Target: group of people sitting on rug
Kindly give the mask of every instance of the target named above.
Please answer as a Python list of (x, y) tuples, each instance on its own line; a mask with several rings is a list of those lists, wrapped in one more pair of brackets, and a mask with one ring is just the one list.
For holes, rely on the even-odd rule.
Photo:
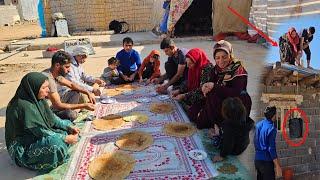
[[(51, 68), (42, 73), (32, 72), (24, 76), (14, 96), (7, 107), (5, 128), (6, 144), (10, 155), (17, 165), (40, 171), (48, 171), (65, 162), (69, 156), (67, 151), (70, 144), (77, 143), (79, 136), (79, 129), (73, 126), (72, 122), (78, 115), (79, 109), (95, 110), (95, 96), (101, 95), (99, 86), (104, 86), (114, 84), (130, 83), (136, 80), (142, 82), (158, 84), (156, 90), (159, 94), (170, 93), (173, 98), (181, 103), (191, 121), (200, 129), (209, 129), (208, 133), (214, 145), (220, 148), (220, 154), (212, 158), (214, 162), (221, 161), (228, 155), (239, 155), (246, 149), (249, 143), (249, 132), (254, 124), (253, 120), (249, 117), (252, 103), (247, 90), (248, 75), (241, 63), (234, 58), (232, 45), (228, 42), (223, 40), (216, 43), (213, 48), (213, 57), (216, 64), (212, 64), (204, 51), (198, 48), (187, 50), (176, 46), (172, 39), (167, 38), (162, 40), (160, 47), (168, 57), (165, 66), (165, 73), (161, 75), (160, 70), (160, 51), (154, 50), (141, 62), (139, 53), (133, 49), (133, 40), (128, 37), (123, 39), (123, 48), (115, 57), (108, 60), (108, 67), (104, 69), (100, 79), (86, 75), (82, 67), (88, 55), (87, 49), (83, 47), (77, 47), (73, 52), (72, 56), (63, 51), (59, 51), (52, 56)], [(52, 108), (47, 104), (46, 97), (52, 102)]]
[(311, 56), (310, 44), (313, 39), (313, 35), (315, 34), (315, 27), (311, 27), (303, 29), (301, 33), (299, 35), (298, 33), (294, 27), (290, 27), (292, 28), (289, 28), (288, 32), (281, 36), (279, 39), (280, 56), (281, 62), (286, 62), (290, 64), (295, 65), (301, 66), (301, 63), (302, 51), (304, 51), (306, 55), (307, 61), (307, 68), (313, 68), (310, 66)]

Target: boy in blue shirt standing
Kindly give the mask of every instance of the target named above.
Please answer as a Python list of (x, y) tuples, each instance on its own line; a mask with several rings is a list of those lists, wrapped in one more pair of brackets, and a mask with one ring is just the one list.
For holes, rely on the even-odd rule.
[(119, 65), (117, 69), (118, 69), (120, 77), (122, 81), (119, 82), (119, 84), (128, 83), (133, 82), (138, 76), (137, 77), (138, 70), (141, 65), (141, 59), (139, 54), (136, 50), (132, 49), (133, 45), (133, 40), (129, 37), (127, 37), (123, 39), (123, 49), (116, 54), (116, 59), (120, 60), (119, 61)]
[(257, 172), (257, 180), (274, 180), (276, 176), (281, 178), (282, 172), (276, 150), (276, 146), (275, 144), (277, 129), (274, 124), (274, 122), (276, 119), (276, 107), (272, 106), (273, 107), (267, 107), (264, 113), (265, 118), (260, 121), (256, 124), (256, 128), (254, 142), (256, 154), (255, 155), (255, 165)]

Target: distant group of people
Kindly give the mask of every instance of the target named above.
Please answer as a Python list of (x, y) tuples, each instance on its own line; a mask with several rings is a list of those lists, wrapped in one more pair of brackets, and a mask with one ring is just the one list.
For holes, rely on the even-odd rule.
[[(123, 41), (123, 49), (107, 60), (108, 66), (104, 69), (100, 78), (95, 78), (86, 74), (82, 67), (88, 56), (88, 50), (83, 47), (78, 47), (70, 54), (60, 50), (52, 56), (51, 68), (42, 73), (34, 72), (26, 74), (7, 108), (6, 119), (6, 144), (10, 155), (17, 165), (31, 169), (45, 172), (53, 169), (66, 161), (69, 156), (68, 147), (78, 141), (80, 130), (71, 123), (77, 118), (80, 109), (85, 109), (93, 111), (95, 107), (95, 96), (101, 96), (100, 87), (130, 83), (136, 81), (137, 83), (156, 84), (156, 91), (160, 94), (170, 94), (173, 98), (181, 103), (189, 118), (199, 129), (208, 129), (208, 135), (212, 140), (212, 145), (220, 149), (220, 153), (211, 159), (215, 162), (221, 161), (229, 155), (239, 155), (245, 150), (250, 142), (249, 133), (255, 122), (249, 117), (252, 104), (251, 99), (247, 91), (248, 73), (239, 61), (234, 57), (232, 45), (228, 42), (223, 40), (216, 43), (213, 48), (214, 65), (204, 51), (199, 48), (186, 49), (177, 47), (171, 38), (164, 38), (159, 46), (168, 57), (165, 63), (165, 73), (161, 74), (160, 69), (160, 51), (152, 50), (148, 56), (142, 61), (138, 52), (133, 49), (133, 40), (127, 36)], [(265, 151), (265, 145), (260, 143), (259, 151)], [(47, 104), (46, 97), (51, 101), (52, 107)]]
[(293, 65), (297, 65), (300, 66), (301, 64), (302, 51), (304, 51), (306, 55), (307, 59), (307, 68), (312, 68), (310, 64), (311, 60), (311, 55), (310, 44), (313, 39), (313, 37), (315, 33), (315, 27), (310, 27), (302, 30), (300, 34), (297, 31), (294, 27), (289, 28), (288, 32), (279, 38), (280, 56), (281, 62), (286, 62)]

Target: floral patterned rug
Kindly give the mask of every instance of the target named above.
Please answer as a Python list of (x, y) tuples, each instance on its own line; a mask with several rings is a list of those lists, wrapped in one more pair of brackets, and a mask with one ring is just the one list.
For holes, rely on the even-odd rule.
[[(127, 96), (123, 95), (116, 97), (118, 103), (112, 104), (98, 104), (95, 114), (98, 118), (108, 114), (118, 114), (124, 116), (132, 112), (141, 112), (149, 116), (149, 120), (147, 124), (142, 124), (135, 122), (130, 122), (119, 129), (115, 130), (101, 132), (94, 129), (90, 121), (82, 121), (88, 115), (87, 113), (77, 120), (77, 124), (82, 130), (80, 143), (70, 148), (71, 157), (68, 163), (64, 164), (47, 174), (37, 176), (33, 179), (90, 179), (87, 170), (90, 161), (101, 153), (113, 151), (118, 149), (114, 144), (115, 140), (122, 134), (131, 130), (139, 130), (149, 132), (154, 137), (154, 145), (141, 152), (129, 152), (136, 158), (136, 164), (134, 170), (126, 179), (208, 179), (244, 179), (242, 180), (252, 179), (246, 169), (236, 157), (230, 156), (225, 161), (217, 163), (212, 163), (211, 157), (219, 151), (211, 145), (210, 139), (206, 135), (206, 131), (199, 131), (192, 136), (185, 138), (177, 138), (169, 137), (163, 133), (162, 128), (165, 123), (170, 122), (189, 122), (184, 112), (178, 103), (170, 99), (165, 100), (165, 102), (174, 105), (175, 109), (172, 113), (163, 115), (151, 113), (149, 109), (151, 103), (161, 101), (156, 97), (151, 94), (150, 87), (143, 87), (132, 95)], [(193, 160), (189, 157), (188, 152), (194, 149), (199, 149), (204, 150), (209, 154), (207, 159), (200, 161)], [(150, 103), (139, 103), (135, 101), (142, 97), (147, 97), (151, 99)]]

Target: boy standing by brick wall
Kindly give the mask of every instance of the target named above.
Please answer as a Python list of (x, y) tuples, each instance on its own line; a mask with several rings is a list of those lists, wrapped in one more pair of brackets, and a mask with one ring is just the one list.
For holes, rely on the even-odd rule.
[(257, 180), (274, 180), (276, 175), (278, 177), (282, 176), (282, 172), (276, 150), (275, 139), (276, 139), (277, 129), (274, 124), (274, 122), (276, 119), (276, 107), (267, 107), (264, 113), (266, 117), (256, 124), (256, 128), (254, 142), (256, 154), (255, 155), (255, 165), (257, 172)]

